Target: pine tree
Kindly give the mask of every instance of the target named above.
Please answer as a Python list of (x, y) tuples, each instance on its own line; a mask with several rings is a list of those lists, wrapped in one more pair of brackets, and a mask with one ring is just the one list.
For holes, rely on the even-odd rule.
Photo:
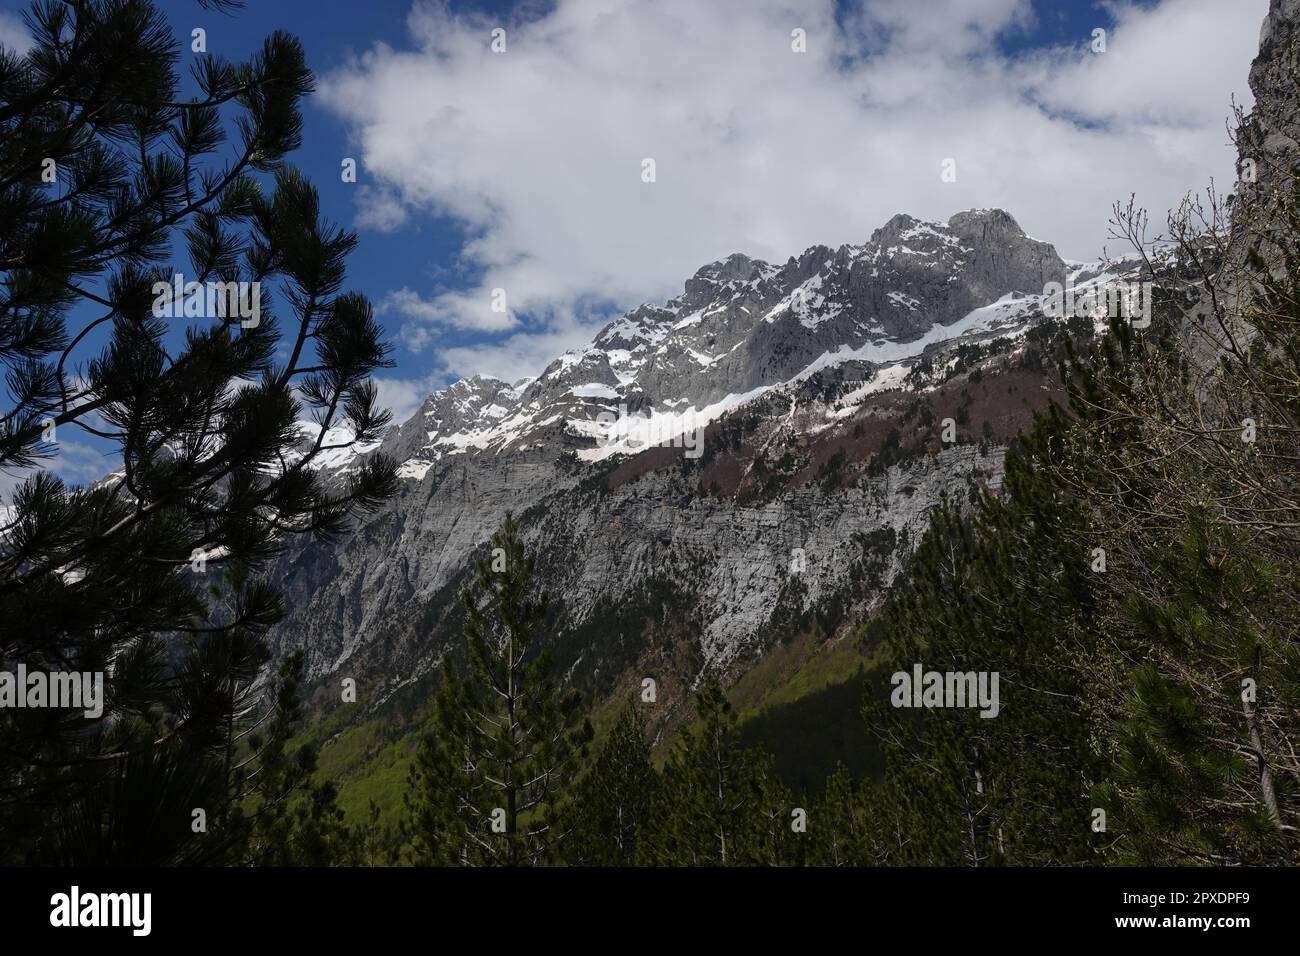
[[(24, 57), (0, 49), (0, 360), (5, 364), (7, 401), (0, 407), (0, 468), (32, 470), (71, 437), (87, 437), (118, 459), (105, 481), (72, 488), (46, 470), (36, 470), (17, 488), (0, 531), (0, 662), (6, 671), (106, 673), (103, 713), (87, 718), (79, 709), (0, 710), (0, 859), (157, 863), (244, 858), (238, 810), (247, 800), (280, 807), (284, 794), (255, 794), (273, 775), (259, 773), (252, 729), (275, 709), (257, 681), (268, 661), (264, 635), (283, 613), (279, 597), (256, 571), (300, 533), (328, 535), (396, 489), (395, 464), (371, 455), (339, 487), (327, 488), (313, 465), (343, 431), (355, 442), (371, 441), (387, 421), (369, 374), (390, 363), (369, 302), (341, 288), (355, 235), (321, 220), (317, 192), (285, 159), (300, 144), (301, 101), (314, 83), (298, 40), (279, 31), (245, 64), (202, 53), (190, 60), (197, 96), (182, 98), (176, 71), (182, 52), (162, 12), (145, 0), (35, 2), (26, 17), (35, 45)], [(232, 111), (236, 143), (229, 149), (222, 111)], [(191, 827), (196, 808), (222, 833)], [(176, 274), (185, 277), (180, 300), (166, 300)], [(302, 418), (317, 424), (304, 442)], [(216, 283), (224, 299), (203, 294)]]
[(426, 865), (542, 865), (558, 859), (557, 808), (575, 773), (577, 750), (584, 742), (583, 730), (576, 727), (578, 694), (561, 690), (554, 676), (549, 651), (540, 645), (548, 601), (546, 595), (534, 593), (535, 556), (526, 550), (516, 521), (510, 515), (490, 541), (491, 553), (476, 563), (477, 587), (463, 592), (468, 669), (461, 677), (448, 660), (435, 704), (435, 728), (423, 739), (410, 773), (407, 800), (413, 834), (411, 854), (415, 862)]
[(1136, 637), (1127, 651), (1141, 662), (1118, 684), (1127, 690), (1113, 724), (1114, 769), (1097, 791), (1099, 804), (1113, 807), (1113, 828), (1122, 837), (1112, 849), (1116, 859), (1155, 865), (1190, 862), (1262, 864), (1293, 861), (1297, 849), (1286, 820), (1294, 817), (1297, 790), (1288, 743), (1298, 728), (1285, 702), (1300, 698), (1300, 649), (1292, 637), (1298, 622), (1293, 610), (1277, 606), (1277, 597), (1295, 571), (1274, 565), (1248, 539), (1201, 513), (1190, 515), (1185, 534), (1169, 549), (1149, 554), (1148, 572), (1162, 583), (1160, 600), (1144, 592), (1131, 593), (1119, 608)]
[(826, 787), (809, 814), (809, 851), (806, 862), (811, 866), (867, 866), (887, 864), (888, 859), (875, 845), (885, 838), (878, 830), (884, 819), (876, 810), (867, 787), (855, 780), (843, 762), (826, 781)]
[(1090, 576), (1084, 514), (1058, 495), (1042, 459), (1058, 455), (1062, 436), (1073, 426), (1071, 417), (1053, 405), (1006, 457), (1003, 498), (983, 493), (969, 515), (947, 501), (932, 513), (930, 527), (913, 557), (907, 574), (869, 629), (868, 641), (880, 645), (880, 674), (910, 674), (918, 663), (926, 671), (998, 674), (1000, 706), (996, 717), (985, 718), (974, 708), (903, 709), (894, 706), (889, 686), (877, 687), (864, 705), (867, 723), (881, 739), (886, 759), (886, 779), (872, 794), (884, 809), (882, 852), (893, 862), (934, 865), (1055, 864), (1088, 862), (1093, 855), (1087, 791), (1096, 769), (1089, 745), (1084, 673), (1077, 664), (1097, 638), (1092, 626), (1095, 582)]
[(242, 857), (225, 854), (225, 861), (264, 866), (307, 866), (356, 865), (361, 862), (359, 834), (347, 823), (337, 802), (338, 788), (333, 781), (316, 782), (317, 754), (312, 746), (300, 744), (290, 749), (290, 739), (302, 716), (298, 689), (303, 667), (301, 651), (295, 651), (280, 663), (275, 702), (265, 729), (253, 728), (245, 751), (257, 755), (256, 761), (245, 757), (236, 766), (234, 775), (247, 795), (248, 811), (237, 816), (248, 835)]
[(717, 679), (711, 679), (697, 694), (698, 725), (684, 731), (666, 766), (651, 803), (650, 822), (641, 845), (641, 863), (660, 866), (715, 866), (784, 865), (797, 860), (801, 835), (792, 830), (793, 799), (771, 770), (770, 759), (760, 752), (740, 747), (736, 718)]
[[(1098, 536), (1112, 551), (1099, 624), (1109, 637), (1106, 654), (1094, 657), (1091, 678), (1097, 748), (1110, 766), (1093, 789), (1095, 803), (1109, 812), (1106, 860), (1164, 865), (1293, 863), (1300, 852), (1300, 766), (1297, 762), (1300, 653), (1293, 638), (1300, 623), (1300, 494), (1300, 362), (1295, 333), (1300, 326), (1300, 181), (1293, 170), (1278, 170), (1278, 190), (1243, 189), (1229, 218), (1211, 191), (1207, 207), (1191, 197), (1170, 218), (1165, 290), (1146, 335), (1116, 329), (1095, 361), (1097, 386), (1078, 401), (1096, 410), (1079, 428), (1078, 444), (1104, 450), (1088, 469), (1059, 475), (1061, 484), (1090, 501)], [(1138, 247), (1145, 241), (1146, 215), (1131, 205), (1116, 211), (1117, 232)], [(1105, 431), (1123, 422), (1125, 441), (1111, 441)]]
[(651, 763), (645, 720), (632, 704), (623, 710), (588, 771), (575, 786), (567, 821), (566, 858), (571, 864), (597, 866), (632, 866), (637, 862), (638, 846), (647, 825), (650, 807), (659, 779)]

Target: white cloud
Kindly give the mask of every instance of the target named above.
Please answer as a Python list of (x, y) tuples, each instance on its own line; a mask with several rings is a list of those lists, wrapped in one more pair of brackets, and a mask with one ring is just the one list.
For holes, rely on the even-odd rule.
[(66, 440), (58, 441), (56, 457), (49, 463), (49, 467), (68, 482), (78, 484), (86, 484), (99, 480), (121, 464), (116, 448), (106, 451), (78, 442)]
[(1034, 18), (1032, 5), (1026, 0), (928, 0), (923, 14), (914, 0), (871, 0), (850, 9), (843, 22), (850, 41), (870, 54), (888, 51), (933, 59), (938, 52), (948, 56), (986, 53), (997, 36), (1005, 31), (1032, 26)]
[[(1111, 204), (1133, 192), (1159, 217), (1187, 191), (1232, 179), (1233, 156), (1224, 129), (1232, 94), (1249, 105), (1246, 76), (1268, 0), (1167, 0), (1155, 7), (1116, 3), (1106, 54), (1092, 54), (1085, 34), (1075, 46), (1007, 59), (993, 41), (1032, 24), (1029, 0), (869, 0), (853, 15), (836, 19), (832, 0), (667, 0), (641, 5), (612, 0), (560, 0), (550, 11), (513, 23), (451, 13), (442, 3), (417, 3), (409, 19), (412, 50), (377, 46), (321, 83), (325, 103), (346, 119), (358, 143), (366, 176), (380, 185), (358, 216), (360, 225), (397, 222), (387, 205), (459, 219), (472, 236), (461, 252), (465, 265), (481, 270), (481, 282), (468, 291), (398, 289), (385, 303), (409, 322), (402, 334), (409, 347), (424, 348), (442, 327), (494, 332), (507, 354), (495, 358), (493, 341), (442, 356), (450, 369), (525, 368), (586, 327), (571, 317), (583, 299), (629, 305), (674, 295), (698, 266), (736, 251), (780, 262), (810, 245), (860, 242), (897, 211), (941, 220), (968, 207), (1004, 207), (1030, 234), (1055, 243), (1067, 258), (1095, 259), (1106, 241)], [(511, 314), (491, 313), (488, 298), (496, 286), (508, 290)], [(507, 53), (490, 52), (490, 30), (507, 27)], [(792, 53), (790, 34), (796, 26), (807, 31), (807, 53)], [(940, 182), (941, 162), (956, 159), (957, 182)], [(657, 182), (640, 181), (644, 157), (656, 160)]]
[(374, 376), (373, 380), (377, 387), (377, 401), (380, 406), (391, 411), (393, 422), (400, 424), (408, 420), (430, 393), (441, 386), (434, 376), (420, 378), (403, 378)]
[(13, 53), (20, 55), (26, 54), (33, 45), (32, 39), (20, 17), (5, 11), (0, 11), (0, 45)]
[(535, 376), (553, 360), (566, 351), (586, 345), (606, 322), (605, 317), (584, 322), (566, 320), (542, 331), (514, 333), (503, 340), (440, 349), (436, 358), (450, 378), (466, 377), (473, 374), (491, 375), (512, 383), (522, 378)]
[[(493, 309), (493, 289), (480, 289), (469, 294), (458, 292), (446, 292), (428, 300), (409, 288), (404, 287), (386, 294), (379, 304), (380, 313), (393, 313), (425, 323), (485, 331), (502, 331), (514, 326), (517, 321), (508, 308), (503, 311)], [(508, 294), (503, 301), (509, 306)]]
[(1243, 0), (1228, 6), (1220, 0), (1170, 0), (1150, 9), (1108, 2), (1118, 24), (1107, 38), (1106, 52), (1073, 58), (1063, 64), (1053, 54), (1039, 54), (1024, 75), (1044, 106), (1106, 125), (1113, 134), (1156, 136), (1190, 132), (1205, 136), (1218, 157), (1228, 156), (1224, 123), (1229, 107), (1229, 96), (1235, 90), (1250, 102), (1246, 78), (1251, 60), (1257, 51), (1259, 31), (1268, 4)]
[(50, 457), (41, 459), (34, 467), (4, 469), (0, 471), (0, 505), (11, 505), (15, 491), (29, 478), (38, 471), (49, 471), (61, 477), (67, 485), (87, 485), (105, 477), (116, 467), (120, 467), (120, 460), (115, 449), (107, 451), (83, 443), (60, 438), (53, 446)]
[(358, 189), (357, 204), (358, 210), (354, 221), (358, 227), (383, 232), (392, 232), (404, 226), (409, 218), (406, 208), (395, 193), (391, 189), (360, 185)]

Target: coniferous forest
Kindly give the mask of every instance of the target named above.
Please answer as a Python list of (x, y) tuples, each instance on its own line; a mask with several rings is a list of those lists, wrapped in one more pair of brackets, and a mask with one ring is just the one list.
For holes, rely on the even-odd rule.
[[(1235, 152), (1250, 169), (1229, 191), (1196, 184), (1167, 216), (1121, 197), (1110, 212), (1110, 242), (1151, 296), (1149, 323), (1121, 314), (1021, 340), (1003, 361), (990, 345), (913, 369), (917, 405), (887, 428), (866, 417), (835, 448), (792, 440), (767, 458), (754, 451), (767, 419), (734, 411), (702, 432), (706, 457), (671, 474), (695, 501), (768, 505), (803, 488), (818, 499), (892, 480), (929, 494), (914, 470), (949, 455), (945, 422), (964, 435), (952, 447), (982, 460), (1000, 447), (996, 479), (936, 492), (916, 535), (876, 533), (838, 592), (789, 577), (746, 656), (712, 658), (680, 583), (709, 574), (663, 561), (638, 604), (576, 616), (582, 595), (554, 527), (578, 520), (520, 498), (431, 598), (402, 591), (410, 615), (341, 616), (346, 635), (370, 628), (384, 647), (417, 635), (381, 702), (315, 644), (330, 627), (296, 614), (307, 599), (345, 600), (345, 585), (302, 577), (372, 527), (373, 571), (410, 531), (384, 524), (417, 487), (391, 442), (398, 426), (376, 385), (401, 348), (356, 257), (364, 236), (326, 215), (303, 140), (318, 82), (303, 44), (288, 30), (271, 31), (247, 59), (196, 51), (159, 4), (138, 0), (38, 0), (23, 12), (30, 48), (0, 47), (0, 469), (9, 477), (0, 534), (0, 724), (0, 863), (13, 866), (818, 867), (1286, 867), (1300, 862), (1300, 154), (1295, 144), (1300, 25), (1277, 0), (1254, 110), (1229, 117)], [(332, 771), (358, 687), (397, 763), (362, 810), (340, 798), (352, 778)], [(942, 408), (944, 362), (970, 398), (999, 375), (1039, 376), (1015, 428)], [(648, 477), (617, 457), (575, 492), (598, 502)], [(921, 672), (966, 675), (982, 707), (932, 703)], [(94, 444), (103, 466), (96, 480), (71, 481), (54, 467), (66, 442)], [(173, 274), (208, 289), (257, 289), (255, 308), (198, 308)], [(805, 687), (777, 666), (804, 643), (840, 664)], [(57, 675), (102, 674), (98, 695), (59, 702)], [(211, 0), (193, 9), (239, 22), (240, 5)], [(781, 691), (753, 704), (751, 666)]]

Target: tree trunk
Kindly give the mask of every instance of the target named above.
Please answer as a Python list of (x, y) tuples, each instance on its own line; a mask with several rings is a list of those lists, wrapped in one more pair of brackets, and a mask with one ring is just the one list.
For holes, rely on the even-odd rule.
[(1259, 772), (1259, 782), (1262, 798), (1275, 828), (1281, 832), (1283, 828), (1271, 771), (1265, 757), (1262, 740), (1253, 705), (1243, 698), (1243, 709), (1250, 737), (1252, 747), (1255, 753)]

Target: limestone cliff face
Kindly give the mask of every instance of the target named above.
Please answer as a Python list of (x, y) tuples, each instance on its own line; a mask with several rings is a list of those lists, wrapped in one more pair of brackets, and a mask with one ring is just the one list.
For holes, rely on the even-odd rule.
[[(1217, 266), (1210, 289), (1194, 281), (1189, 284), (1194, 298), (1183, 311), (1186, 318), (1178, 332), (1181, 349), (1196, 357), (1207, 378), (1204, 388), (1208, 391), (1218, 355), (1231, 349), (1228, 333), (1239, 342), (1251, 340), (1255, 331), (1242, 315), (1249, 310), (1256, 279), (1247, 265), (1249, 252), (1255, 249), (1276, 271), (1285, 267), (1277, 253), (1277, 239), (1285, 239), (1278, 203), (1288, 199), (1300, 169), (1300, 0), (1272, 0), (1261, 28), (1259, 50), (1248, 75), (1255, 101), (1251, 112), (1242, 117), (1235, 134), (1238, 156), (1238, 179), (1226, 208), (1227, 220), (1219, 223), (1217, 240), (1204, 243), (1206, 258)], [(1195, 316), (1217, 315), (1214, 322), (1192, 321)], [(1189, 184), (1189, 189), (1197, 190), (1205, 184)]]
[(1286, 183), (1295, 175), (1300, 157), (1300, 6), (1300, 0), (1272, 0), (1269, 12), (1261, 28), (1260, 51), (1252, 65), (1249, 78), (1255, 104), (1240, 143), (1242, 158), (1255, 158), (1259, 184), (1267, 191)]
[[(975, 481), (996, 482), (1001, 466), (1001, 450), (958, 446), (833, 492), (809, 484), (759, 502), (704, 496), (676, 469), (653, 471), (612, 491), (595, 492), (539, 462), (480, 459), (457, 463), (425, 485), (416, 486), (339, 550), (310, 547), (295, 558), (285, 581), (291, 617), (277, 632), (280, 650), (303, 648), (312, 677), (338, 672), (367, 678), (376, 689), (391, 689), (433, 667), (456, 630), (441, 628), (440, 618), (465, 580), (466, 566), (508, 511), (524, 512), (527, 537), (540, 556), (539, 573), (548, 591), (562, 604), (561, 631), (600, 626), (600, 614), (637, 599), (647, 582), (670, 588), (690, 607), (703, 664), (724, 669), (763, 650), (765, 629), (784, 599), (798, 613), (843, 592), (856, 592), (856, 604), (873, 605), (899, 571), (908, 546), (924, 532), (928, 512), (943, 494), (964, 496)], [(583, 647), (566, 647), (560, 659), (615, 670), (634, 661), (636, 646), (625, 657), (607, 660)], [(869, 583), (853, 577), (870, 572)]]
[(641, 582), (653, 578), (667, 582), (691, 603), (703, 664), (726, 669), (739, 658), (761, 652), (764, 632), (783, 598), (797, 602), (796, 611), (820, 607), (838, 594), (854, 594), (862, 604), (873, 605), (897, 575), (907, 547), (899, 542), (916, 542), (927, 526), (929, 511), (942, 495), (964, 496), (979, 479), (996, 481), (1002, 465), (1001, 449), (982, 450), (973, 445), (954, 447), (833, 491), (808, 483), (764, 500), (749, 502), (699, 495), (691, 482), (672, 470), (655, 471), (594, 500), (578, 489), (550, 500), (533, 525), (534, 539), (548, 561), (547, 580), (551, 588), (564, 596), (567, 623), (585, 625), (604, 607), (615, 605)]
[[(1260, 48), (1249, 72), (1249, 82), (1255, 101), (1252, 111), (1244, 118), (1236, 133), (1239, 177), (1231, 206), (1232, 234), (1225, 261), (1227, 275), (1236, 274), (1245, 260), (1247, 249), (1270, 245), (1269, 233), (1278, 227), (1277, 199), (1288, 194), (1300, 169), (1300, 0), (1271, 0), (1270, 9), (1261, 27)], [(1237, 290), (1226, 288), (1229, 296)]]

